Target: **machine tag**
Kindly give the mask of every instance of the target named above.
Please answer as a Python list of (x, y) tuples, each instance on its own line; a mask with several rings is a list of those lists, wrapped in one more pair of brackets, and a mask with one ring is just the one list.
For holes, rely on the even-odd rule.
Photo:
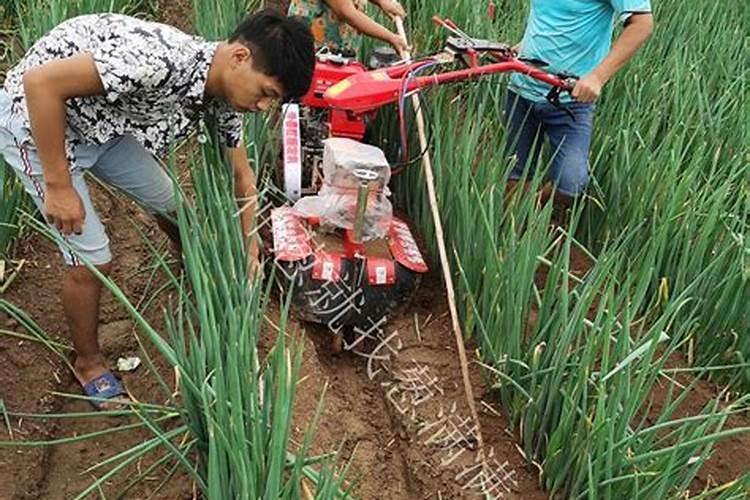
[(300, 117), (300, 112), (299, 105), (295, 103), (290, 103), (282, 106), (283, 124), (284, 186), (287, 197), (293, 202), (297, 201), (301, 197), (302, 171), (302, 167), (303, 153), (301, 148)]
[(381, 285), (393, 285), (396, 281), (396, 271), (394, 262), (390, 259), (378, 258), (368, 258), (367, 263), (368, 281), (370, 285), (378, 286)]

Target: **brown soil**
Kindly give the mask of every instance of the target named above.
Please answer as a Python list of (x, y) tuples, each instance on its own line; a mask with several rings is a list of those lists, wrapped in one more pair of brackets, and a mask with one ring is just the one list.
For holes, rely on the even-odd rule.
[[(146, 431), (135, 431), (95, 439), (84, 443), (36, 448), (19, 448), (0, 447), (0, 498), (70, 498), (88, 486), (94, 476), (82, 471), (101, 460), (140, 442), (150, 434)], [(80, 388), (62, 359), (36, 343), (0, 335), (0, 351), (4, 360), (0, 365), (0, 393), (9, 411), (32, 413), (65, 413), (91, 411), (87, 402), (50, 394), (54, 392), (80, 394)], [(56, 248), (42, 236), (35, 234), (24, 240), (18, 253), (29, 262), (11, 288), (2, 298), (23, 308), (40, 327), (56, 340), (69, 344), (67, 330), (58, 296), (61, 289), (63, 266)], [(101, 189), (94, 189), (95, 202), (110, 234), (115, 261), (113, 278), (133, 302), (152, 295), (154, 288), (145, 269), (152, 262), (133, 222), (152, 240), (164, 246), (166, 241), (135, 205), (112, 197)], [(10, 418), (12, 438), (19, 441), (55, 439), (87, 433), (137, 421), (113, 418), (48, 420), (25, 418)], [(119, 356), (140, 355), (131, 319), (109, 293), (105, 293), (101, 309), (100, 334), (104, 353), (113, 365)], [(164, 402), (154, 378), (144, 367), (122, 377), (135, 398), (146, 401)], [(147, 498), (149, 490), (162, 480), (157, 476), (142, 483), (133, 498)], [(151, 307), (147, 313), (149, 320), (158, 327), (162, 324), (160, 308)], [(170, 380), (170, 372), (149, 345), (149, 354), (155, 357), (162, 376)], [(3, 316), (3, 328), (23, 332), (16, 323)], [(111, 484), (119, 490), (128, 482), (126, 474)], [(3, 424), (0, 440), (12, 439), (9, 431)], [(131, 469), (130, 474), (148, 464), (143, 463)]]
[[(381, 370), (374, 376), (369, 372), (367, 355), (376, 351), (377, 343), (369, 341), (356, 347), (360, 354), (346, 351), (338, 356), (331, 351), (330, 335), (324, 328), (292, 322), (290, 333), (306, 331), (302, 337), (305, 350), (296, 405), (294, 435), (297, 439), (313, 416), (324, 386), (328, 385), (323, 414), (311, 452), (322, 453), (342, 447), (341, 460), (352, 460), (348, 477), (358, 498), (466, 498), (471, 489), (470, 471), (478, 455), (471, 440), (460, 440), (453, 449), (433, 438), (451, 420), (444, 420), (454, 409), (454, 423), (469, 417), (444, 296), (433, 292), (441, 287), (438, 279), (429, 276), (408, 313), (394, 319), (385, 330), (395, 351), (387, 361), (373, 363), (369, 370)], [(93, 475), (83, 473), (87, 467), (149, 437), (148, 431), (134, 431), (81, 443), (29, 449), (0, 448), (0, 498), (47, 499), (70, 498), (90, 484)], [(9, 410), (36, 413), (88, 411), (87, 403), (50, 394), (54, 391), (78, 394), (79, 388), (60, 358), (34, 343), (0, 336), (0, 393)], [(133, 301), (150, 296), (156, 286), (143, 271), (153, 262), (129, 218), (152, 240), (165, 247), (167, 242), (136, 207), (95, 188), (95, 201), (110, 231), (116, 262), (114, 278)], [(67, 333), (58, 299), (63, 268), (55, 248), (40, 236), (34, 234), (20, 246), (19, 254), (30, 262), (4, 298), (23, 307), (40, 326), (58, 340), (66, 341)], [(488, 462), (497, 470), (515, 473), (503, 483), (510, 487), (505, 498), (545, 499), (537, 481), (538, 471), (525, 465), (503, 415), (483, 392), (479, 368), (472, 364), (472, 380), (481, 414), (483, 437), (495, 455)], [(70, 420), (39, 420), (10, 418), (15, 440), (49, 439), (79, 435), (125, 423), (122, 419)], [(130, 317), (107, 293), (102, 306), (101, 334), (104, 351), (111, 363), (121, 355), (139, 354)], [(722, 443), (694, 486), (726, 482), (746, 470), (750, 441), (743, 436)], [(144, 367), (123, 378), (137, 399), (152, 402), (165, 401), (152, 376)], [(152, 498), (191, 498), (193, 487), (182, 475)], [(418, 371), (433, 394), (416, 403), (403, 382)], [(710, 384), (701, 384), (696, 395), (682, 411), (694, 415), (716, 391)], [(167, 472), (161, 469), (125, 498), (148, 498)], [(134, 473), (150, 464), (148, 460), (108, 483), (105, 494), (120, 490)], [(164, 296), (145, 315), (159, 330), (162, 326), (160, 307), (168, 302)], [(161, 374), (172, 384), (170, 371), (158, 355), (149, 349)], [(2, 327), (18, 331), (17, 326), (3, 317)], [(730, 426), (747, 425), (747, 421), (738, 416)], [(3, 424), (0, 441), (11, 438)]]
[[(374, 368), (384, 370), (376, 377), (369, 376), (367, 359), (349, 351), (337, 356), (330, 351), (330, 335), (323, 329), (293, 322), (290, 331), (307, 330), (302, 337), (305, 349), (295, 413), (294, 437), (298, 438), (315, 413), (324, 385), (328, 386), (322, 419), (311, 452), (323, 454), (342, 447), (341, 461), (352, 460), (348, 477), (357, 498), (419, 499), (426, 498), (463, 498), (471, 492), (476, 450), (459, 448), (443, 449), (428, 441), (432, 434), (419, 431), (456, 407), (454, 418), (467, 417), (452, 335), (444, 315), (445, 302), (430, 291), (436, 283), (424, 287), (409, 315), (395, 320), (388, 328), (389, 335), (398, 328), (401, 348), (390, 361)], [(148, 438), (148, 431), (134, 431), (75, 444), (33, 448), (0, 448), (0, 490), (0, 498), (47, 499), (71, 498), (90, 484), (93, 476), (83, 472), (92, 465)], [(0, 394), (10, 411), (37, 413), (89, 411), (88, 403), (51, 395), (52, 391), (78, 394), (81, 390), (61, 359), (37, 344), (0, 336), (0, 351), (10, 362), (0, 364)], [(59, 300), (63, 267), (53, 245), (34, 234), (21, 247), (18, 254), (31, 262), (4, 298), (24, 308), (53, 338), (67, 343), (68, 334)], [(165, 244), (164, 239), (134, 205), (116, 201), (100, 189), (93, 189), (97, 208), (108, 228), (116, 258), (113, 277), (133, 301), (149, 296), (165, 279), (160, 275), (150, 284), (148, 271), (133, 276), (134, 271), (148, 267), (152, 261), (138, 233), (125, 216), (135, 217), (150, 240)], [(536, 483), (536, 471), (526, 470), (504, 419), (485, 409), (482, 414), (484, 438), (495, 454), (485, 461), (495, 473), (502, 469), (516, 474), (503, 482), (512, 489), (507, 498), (545, 498)], [(12, 418), (10, 427), (15, 440), (41, 440), (80, 435), (122, 424), (121, 419), (71, 420), (36, 420)], [(118, 356), (139, 355), (133, 324), (125, 312), (107, 292), (102, 307), (100, 334), (103, 350), (112, 364)], [(414, 408), (414, 412), (401, 413), (393, 402), (401, 402), (389, 392), (396, 377), (413, 369), (415, 361), (435, 379), (442, 393)], [(158, 402), (165, 400), (152, 374), (144, 367), (122, 378), (138, 400)], [(160, 18), (184, 30), (191, 31), (190, 0), (162, 2)], [(173, 480), (153, 498), (192, 498), (193, 486), (185, 475)], [(160, 469), (125, 498), (148, 498), (167, 472)], [(106, 484), (105, 494), (120, 491), (132, 475), (148, 466), (148, 462), (130, 468)], [(169, 302), (162, 296), (145, 317), (161, 331), (161, 307)], [(149, 347), (158, 371), (172, 385), (171, 373), (164, 361)], [(480, 388), (479, 370), (471, 367), (474, 386)], [(0, 424), (0, 440), (10, 439), (9, 431)], [(455, 453), (457, 458), (444, 465), (446, 453)], [(267, 2), (285, 11), (282, 2)], [(422, 325), (417, 337), (414, 318)], [(364, 350), (377, 348), (371, 343)], [(10, 322), (9, 329), (19, 329)]]
[[(744, 433), (724, 440), (715, 446), (710, 457), (700, 470), (691, 485), (691, 493), (695, 493), (722, 485), (741, 475), (750, 473), (750, 433)], [(701, 379), (696, 384), (689, 397), (676, 409), (673, 418), (677, 419), (700, 414), (717, 396), (720, 389), (715, 384)], [(668, 385), (666, 380), (655, 385), (652, 392), (653, 404), (649, 412), (649, 423), (653, 423), (655, 417), (660, 414), (667, 401), (668, 393)], [(729, 418), (722, 430), (750, 427), (750, 411), (746, 411)], [(669, 360), (669, 367), (682, 367), (687, 366), (687, 362), (681, 355), (675, 354)], [(682, 373), (674, 377), (677, 382), (686, 387), (696, 380), (688, 374)], [(728, 398), (724, 407), (732, 401)], [(675, 393), (672, 398), (676, 397)]]
[(189, 33), (193, 31), (193, 0), (161, 0), (159, 3), (159, 17), (165, 22), (182, 30)]
[[(343, 443), (343, 460), (352, 459), (352, 468), (348, 478), (357, 482), (355, 493), (358, 498), (422, 499), (427, 498), (469, 498), (473, 492), (471, 481), (479, 455), (471, 438), (472, 426), (466, 425), (461, 435), (468, 439), (455, 438), (454, 447), (441, 440), (450, 431), (455, 432), (470, 415), (467, 408), (455, 344), (444, 298), (432, 291), (441, 286), (438, 279), (430, 276), (407, 314), (397, 317), (383, 329), (381, 339), (389, 339), (383, 343), (367, 340), (337, 355), (333, 353), (330, 333), (325, 328), (307, 325), (306, 352), (297, 404), (298, 428), (302, 428), (310, 415), (299, 408), (313, 409), (324, 386), (328, 385), (324, 412), (313, 452), (325, 452)], [(514, 435), (508, 429), (508, 422), (489, 400), (484, 401), (479, 365), (472, 365), (471, 372), (487, 455), (493, 450), (493, 457), (485, 461), (493, 473), (508, 472), (511, 478), (501, 482), (510, 488), (503, 491), (505, 498), (541, 499), (547, 497), (537, 484), (537, 472), (524, 465), (522, 456), (516, 449)], [(374, 361), (367, 358), (374, 355), (387, 356), (387, 360)]]
[[(430, 291), (439, 283), (426, 284), (410, 313), (390, 323), (388, 334), (397, 330), (401, 347), (389, 362), (372, 365), (382, 372), (371, 379), (366, 358), (350, 351), (336, 356), (330, 350), (330, 334), (322, 329), (305, 324), (305, 353), (296, 405), (296, 438), (314, 414), (324, 384), (328, 384), (324, 413), (313, 447), (313, 453), (330, 452), (343, 444), (342, 460), (351, 460), (350, 480), (357, 498), (461, 498), (466, 494), (469, 475), (461, 482), (454, 477), (469, 468), (476, 457), (476, 450), (448, 450), (428, 442), (429, 435), (419, 433), (420, 425), (436, 422), (441, 407), (446, 414), (455, 404), (457, 416), (467, 417), (454, 344), (442, 299)], [(149, 431), (132, 431), (79, 443), (27, 449), (0, 446), (0, 498), (48, 499), (71, 498), (90, 484), (94, 475), (83, 473), (88, 467), (146, 439)], [(9, 411), (37, 413), (90, 411), (87, 402), (50, 394), (54, 392), (78, 394), (80, 389), (61, 359), (36, 343), (0, 336), (0, 351), (5, 362), (0, 365), (0, 393)], [(149, 296), (164, 278), (158, 275), (152, 284), (146, 270), (153, 261), (130, 219), (154, 242), (166, 247), (166, 240), (133, 204), (114, 198), (95, 186), (95, 203), (108, 228), (116, 258), (113, 276), (133, 302)], [(68, 335), (58, 298), (63, 268), (54, 246), (38, 235), (32, 235), (20, 245), (19, 254), (30, 262), (3, 298), (24, 308), (54, 339), (67, 343)], [(503, 419), (484, 409), (482, 416), (485, 439), (493, 448), (498, 465), (508, 460), (507, 471), (515, 470), (510, 498), (544, 498), (533, 471), (527, 470)], [(12, 436), (17, 441), (53, 439), (74, 436), (136, 421), (113, 418), (49, 420), (10, 417)], [(132, 321), (107, 292), (102, 305), (100, 335), (104, 353), (113, 365), (118, 356), (140, 355)], [(416, 362), (436, 380), (443, 393), (415, 407), (415, 414), (400, 412), (387, 384), (414, 367)], [(122, 377), (136, 399), (158, 403), (166, 400), (151, 373), (143, 367)], [(155, 498), (191, 498), (193, 486), (185, 478), (171, 481)], [(125, 497), (146, 499), (167, 472), (161, 469)], [(148, 466), (150, 458), (106, 484), (105, 495), (121, 490), (132, 475)], [(145, 313), (148, 320), (161, 330), (161, 306), (168, 304), (166, 295)], [(172, 385), (171, 373), (164, 361), (149, 347), (159, 372)], [(3, 317), (3, 328), (22, 331), (17, 324)], [(11, 440), (10, 431), (1, 425), (0, 440)], [(481, 388), (478, 369), (473, 366), (473, 383)], [(450, 452), (459, 454), (449, 465), (441, 466)], [(419, 338), (416, 333), (414, 314), (421, 325)], [(290, 332), (299, 331), (303, 326), (293, 322)], [(366, 352), (377, 344), (359, 346)]]

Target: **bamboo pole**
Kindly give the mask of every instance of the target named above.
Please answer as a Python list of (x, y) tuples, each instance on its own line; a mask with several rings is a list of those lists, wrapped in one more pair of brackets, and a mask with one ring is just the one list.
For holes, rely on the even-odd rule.
[[(423, 154), (422, 159), (432, 216), (434, 222), (440, 258), (454, 334), (459, 355), (464, 388), (468, 405), (476, 427), (476, 433), (479, 451), (483, 451), (483, 441), (478, 414), (475, 403), (473, 390), (470, 380), (467, 357), (465, 348), (455, 300), (455, 294), (452, 275), (445, 245), (444, 235), (436, 193), (431, 157), (429, 152), (424, 120), (418, 97), (415, 93), (412, 97), (412, 102), (415, 112), (419, 140)], [(407, 40), (402, 17), (394, 17), (399, 35), (405, 40)], [(406, 61), (411, 59), (410, 51), (406, 50), (400, 54)]]

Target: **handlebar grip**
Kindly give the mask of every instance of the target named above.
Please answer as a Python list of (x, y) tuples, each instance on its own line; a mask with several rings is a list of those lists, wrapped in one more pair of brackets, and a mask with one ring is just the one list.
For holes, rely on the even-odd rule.
[(565, 84), (564, 90), (568, 92), (572, 92), (574, 89), (577, 83), (578, 79), (577, 77), (572, 77), (568, 77), (563, 79), (563, 81)]

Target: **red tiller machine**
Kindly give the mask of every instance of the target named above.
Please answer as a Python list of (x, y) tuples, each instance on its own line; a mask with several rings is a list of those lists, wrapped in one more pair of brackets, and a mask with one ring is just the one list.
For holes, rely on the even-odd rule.
[(402, 149), (406, 151), (405, 101), (413, 94), (432, 86), (465, 81), (496, 73), (519, 72), (552, 85), (547, 100), (558, 106), (561, 92), (571, 90), (575, 83), (573, 75), (546, 73), (541, 61), (518, 59), (508, 45), (469, 37), (450, 21), (435, 18), (435, 22), (451, 32), (443, 52), (409, 61), (399, 61), (392, 51), (377, 49), (368, 68), (348, 55), (319, 52), (311, 89), (300, 104), (286, 104), (283, 111), (283, 162), (280, 182), (293, 206), (286, 205), (272, 210), (273, 257), (283, 272), (282, 282), (292, 290), (292, 311), (305, 320), (328, 325), (336, 334), (348, 327), (365, 333), (380, 326), (415, 294), (422, 275), (429, 269), (407, 222), (393, 215), (387, 197), (391, 170), (381, 150), (363, 142), (368, 125), (382, 106), (399, 103)]

